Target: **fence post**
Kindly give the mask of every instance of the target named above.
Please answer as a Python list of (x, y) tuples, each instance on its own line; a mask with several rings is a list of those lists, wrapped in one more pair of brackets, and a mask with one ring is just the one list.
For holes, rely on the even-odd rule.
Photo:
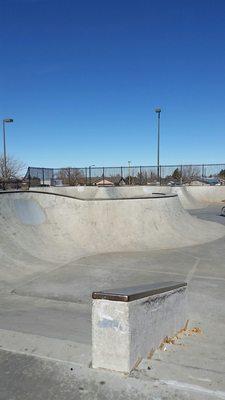
[(45, 177), (44, 172), (44, 168), (42, 168), (42, 183), (44, 186), (45, 182)]
[(28, 167), (28, 189), (30, 189), (31, 183), (30, 169), (30, 167)]
[(123, 167), (121, 165), (121, 181), (123, 178)]
[(140, 177), (139, 184), (142, 185), (142, 169), (140, 165)]
[(203, 186), (204, 173), (204, 164), (202, 164), (202, 184)]
[(162, 179), (161, 174), (161, 164), (159, 167), (159, 176), (160, 180), (159, 178), (160, 185), (161, 187), (161, 177)]
[(89, 184), (91, 187), (91, 166), (89, 166)]
[(180, 183), (182, 186), (183, 182), (183, 174), (182, 176), (183, 172), (183, 167), (181, 164), (180, 169), (181, 167), (181, 174)]
[(105, 183), (105, 177), (104, 170), (105, 170), (103, 166), (103, 171), (102, 175), (103, 179), (103, 186)]
[(88, 184), (88, 180), (87, 171), (87, 167), (85, 167), (85, 181), (86, 187)]
[(71, 181), (70, 178), (71, 173), (70, 169), (71, 171), (70, 167), (68, 170), (68, 174), (69, 186), (71, 186)]

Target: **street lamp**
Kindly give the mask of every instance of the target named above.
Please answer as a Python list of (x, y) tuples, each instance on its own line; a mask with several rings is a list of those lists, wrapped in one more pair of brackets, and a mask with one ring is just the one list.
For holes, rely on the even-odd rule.
[(159, 183), (160, 179), (160, 119), (161, 107), (160, 109), (159, 107), (155, 109), (155, 111), (158, 116), (158, 136), (157, 153), (157, 179)]
[(14, 120), (10, 118), (7, 118), (3, 119), (3, 139), (4, 155), (4, 176), (6, 180), (7, 174), (7, 162), (6, 149), (6, 145), (5, 128), (5, 124), (8, 123), (12, 123), (13, 121)]
[(91, 168), (96, 166), (94, 165), (90, 165), (89, 168), (89, 185), (91, 185)]

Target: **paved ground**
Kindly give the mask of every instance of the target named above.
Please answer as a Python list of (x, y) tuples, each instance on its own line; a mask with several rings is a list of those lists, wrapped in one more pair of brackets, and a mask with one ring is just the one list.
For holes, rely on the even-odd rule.
[[(14, 400), (29, 400), (33, 399), (38, 400), (48, 399), (61, 400), (81, 400), (85, 399), (104, 400), (124, 400), (131, 399), (136, 400), (141, 399), (146, 400), (153, 399), (157, 400), (176, 399), (180, 399), (181, 394), (183, 399), (193, 399), (195, 395), (196, 391), (192, 391), (188, 392), (165, 383), (161, 383), (156, 379), (149, 379), (145, 373), (142, 380), (137, 376), (121, 376), (103, 371), (99, 373), (91, 369), (87, 370), (71, 364), (61, 362), (49, 361), (30, 356), (26, 356), (3, 351), (0, 351), (1, 361), (0, 365), (2, 382), (1, 387), (1, 399)], [(203, 395), (197, 392), (198, 398), (203, 400), (207, 398), (207, 394), (203, 391)]]
[[(0, 400), (31, 400), (46, 399), (50, 400), (91, 399), (213, 399), (225, 399), (225, 322), (224, 318), (225, 296), (225, 268), (224, 264), (225, 248), (225, 238), (223, 237), (211, 242), (190, 247), (176, 248), (176, 239), (173, 248), (135, 252), (124, 252), (84, 256), (75, 261), (55, 266), (50, 264), (47, 272), (39, 272), (31, 278), (10, 280), (7, 290), (2, 290), (0, 317)], [(95, 371), (90, 368), (91, 360), (91, 317), (90, 296), (91, 290), (156, 281), (174, 280), (187, 280), (189, 288), (189, 305), (190, 327), (199, 327), (203, 332), (185, 337), (178, 342), (169, 345), (163, 350), (158, 350), (149, 362), (145, 361), (130, 376), (102, 371)], [(213, 221), (225, 226), (225, 218), (220, 216), (221, 205), (212, 205), (207, 208), (189, 211), (201, 219)]]

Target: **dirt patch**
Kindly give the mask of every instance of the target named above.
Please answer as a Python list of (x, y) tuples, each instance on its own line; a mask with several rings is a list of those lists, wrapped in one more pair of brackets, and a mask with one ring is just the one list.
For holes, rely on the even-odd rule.
[(204, 333), (200, 327), (192, 327), (188, 329), (189, 320), (188, 319), (184, 327), (175, 335), (171, 337), (166, 337), (160, 345), (159, 348), (161, 350), (166, 350), (166, 346), (167, 344), (178, 345), (184, 345), (178, 341), (186, 336), (201, 335)]

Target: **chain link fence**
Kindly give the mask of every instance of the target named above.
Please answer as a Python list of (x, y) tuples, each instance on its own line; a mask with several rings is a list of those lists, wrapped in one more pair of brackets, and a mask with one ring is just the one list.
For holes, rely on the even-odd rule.
[(93, 186), (111, 186), (134, 185), (186, 185), (225, 184), (225, 164), (197, 164), (195, 165), (169, 165), (151, 166), (102, 167), (72, 168), (51, 168), (29, 167), (24, 180), (31, 186), (75, 186), (80, 185)]
[(0, 178), (0, 193), (1, 191), (10, 190), (25, 190), (28, 188), (29, 184), (29, 182), (21, 179), (11, 178), (13, 179), (6, 179)]

